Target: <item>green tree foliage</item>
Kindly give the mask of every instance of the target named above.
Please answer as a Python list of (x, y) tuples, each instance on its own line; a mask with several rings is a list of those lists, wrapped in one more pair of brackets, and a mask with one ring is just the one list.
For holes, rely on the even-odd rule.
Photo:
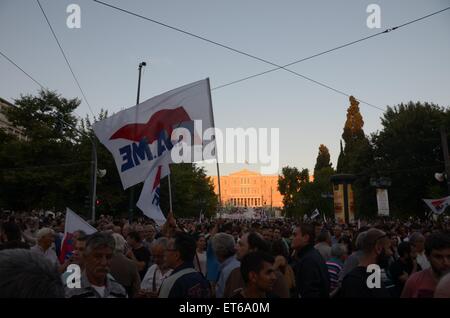
[(65, 204), (76, 202), (77, 198), (72, 201), (65, 190), (65, 184), (75, 171), (80, 170), (89, 166), (88, 161), (83, 158), (79, 158), (73, 145), (77, 142), (77, 136), (71, 129), (61, 123), (60, 118), (71, 124), (76, 124), (76, 119), (72, 114), (73, 110), (81, 103), (78, 99), (67, 100), (54, 92), (41, 90), (37, 96), (25, 95), (14, 101), (17, 106), (6, 109), (5, 114), (12, 124), (22, 128), (27, 140), (19, 140), (15, 138), (3, 139), (0, 148), (0, 158), (2, 190), (0, 194), (3, 207), (18, 210), (24, 210), (36, 208), (63, 208)]
[(341, 151), (338, 159), (337, 168), (337, 173), (348, 173), (357, 175), (357, 178), (353, 185), (356, 214), (367, 216), (374, 215), (376, 212), (375, 190), (370, 187), (370, 178), (373, 168), (373, 151), (372, 146), (369, 140), (365, 135), (363, 130), (364, 122), (359, 109), (359, 102), (352, 96), (349, 97), (350, 105), (347, 111), (347, 116), (343, 131), (342, 138), (346, 144), (343, 149), (341, 140)]
[(421, 198), (437, 198), (446, 194), (446, 188), (444, 183), (439, 184), (434, 178), (434, 173), (444, 171), (443, 156), (440, 137), (440, 128), (443, 124), (447, 129), (447, 133), (450, 129), (450, 113), (448, 109), (442, 108), (435, 104), (429, 103), (410, 102), (406, 104), (401, 104), (387, 109), (382, 118), (382, 130), (373, 137), (376, 167), (378, 175), (391, 177), (392, 184), (389, 189), (390, 209), (399, 216), (410, 215), (423, 216), (426, 210)]
[[(171, 172), (171, 182), (173, 206), (173, 212), (176, 217), (199, 217), (201, 211), (207, 217), (214, 216), (217, 209), (218, 199), (214, 191), (214, 187), (211, 178), (207, 177), (204, 169), (190, 163), (182, 163), (180, 164), (174, 164), (170, 166)], [(161, 180), (160, 205), (162, 210), (166, 215), (169, 210), (169, 196), (168, 177)]]
[(301, 216), (300, 204), (299, 197), (300, 189), (306, 185), (309, 181), (309, 173), (308, 169), (303, 169), (300, 171), (295, 167), (286, 166), (282, 168), (282, 173), (278, 179), (278, 190), (283, 196), (284, 214), (287, 216)]

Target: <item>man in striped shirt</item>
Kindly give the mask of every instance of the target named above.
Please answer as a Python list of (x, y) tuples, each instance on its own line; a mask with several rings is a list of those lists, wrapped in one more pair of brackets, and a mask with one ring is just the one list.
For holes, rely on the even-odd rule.
[(329, 277), (330, 281), (330, 295), (333, 295), (335, 290), (338, 286), (339, 275), (343, 267), (344, 262), (347, 257), (347, 247), (343, 244), (334, 244), (331, 248), (331, 257), (326, 263), (328, 270)]

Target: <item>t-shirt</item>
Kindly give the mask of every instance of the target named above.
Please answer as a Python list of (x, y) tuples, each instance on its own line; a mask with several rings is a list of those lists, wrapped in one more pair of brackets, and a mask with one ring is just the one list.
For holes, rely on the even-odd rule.
[(341, 288), (339, 292), (338, 297), (349, 298), (389, 298), (391, 297), (389, 293), (386, 289), (382, 281), (381, 280), (380, 288), (369, 288), (367, 284), (367, 280), (374, 272), (367, 272), (367, 268), (362, 266), (358, 266), (347, 274), (343, 279)]
[[(406, 262), (406, 263), (400, 260), (397, 260), (392, 263), (389, 269), (389, 273), (392, 280), (396, 287), (396, 297), (400, 297), (401, 294), (405, 284), (399, 280), (399, 277), (406, 273), (410, 275), (413, 269), (413, 263), (411, 262)], [(420, 266), (421, 265), (417, 265), (417, 271), (418, 271), (422, 270)]]
[(426, 256), (424, 252), (418, 254), (416, 259), (418, 264), (419, 265), (420, 265), (422, 269), (426, 269), (430, 268), (431, 265), (430, 264), (427, 257)]
[(207, 245), (207, 277), (208, 281), (212, 282), (216, 282), (219, 276), (219, 263), (212, 248), (212, 244), (210, 239)]
[(434, 278), (433, 273), (431, 268), (424, 270), (415, 273), (409, 277), (405, 285), (402, 293), (400, 298), (432, 298), (434, 294), (435, 289), (437, 285), (437, 280)]
[(144, 267), (139, 273), (141, 280), (145, 277), (150, 259), (151, 256), (149, 250), (147, 249), (143, 246), (139, 247), (141, 248), (133, 249), (133, 253), (136, 259), (140, 262), (145, 262), (145, 266)]
[(141, 289), (145, 289), (150, 290), (154, 292), (158, 292), (164, 280), (171, 275), (172, 271), (171, 269), (168, 270), (163, 274), (159, 268), (157, 264), (153, 264), (148, 270), (145, 276), (142, 280), (141, 285)]
[(328, 270), (329, 277), (330, 281), (330, 291), (332, 291), (336, 289), (338, 285), (339, 275), (343, 267), (342, 261), (341, 261), (337, 259), (333, 258), (326, 262), (326, 263)]
[(48, 260), (55, 266), (59, 266), (60, 265), (59, 261), (55, 252), (52, 248), (48, 248), (48, 249), (44, 251), (39, 245), (36, 245), (30, 248), (31, 251), (42, 255)]

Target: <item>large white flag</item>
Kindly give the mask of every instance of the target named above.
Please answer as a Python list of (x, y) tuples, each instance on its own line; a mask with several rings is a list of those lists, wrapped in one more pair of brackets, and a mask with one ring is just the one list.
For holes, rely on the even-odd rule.
[[(185, 128), (189, 131), (191, 139), (201, 146), (210, 145), (208, 149), (213, 149), (213, 141), (204, 139), (200, 145), (198, 136), (202, 137), (205, 130), (213, 127), (213, 119), (210, 93), (209, 78), (180, 87), (157, 96), (135, 106), (119, 112), (110, 117), (98, 122), (93, 125), (94, 132), (100, 140), (112, 154), (115, 160), (124, 189), (144, 181), (153, 169), (159, 165), (158, 160), (165, 156), (170, 156), (170, 152), (180, 139), (171, 140), (171, 134), (175, 128)], [(201, 125), (194, 125), (194, 121), (201, 121)], [(193, 142), (189, 144), (188, 140), (183, 140), (191, 147)], [(209, 157), (199, 159), (213, 159)]]
[(148, 217), (152, 219), (159, 225), (163, 225), (166, 221), (166, 219), (160, 208), (160, 180), (166, 176), (170, 173), (169, 166), (168, 164), (161, 164), (154, 168), (150, 173), (145, 182), (139, 199), (135, 206), (141, 209), (144, 214)]
[(450, 196), (448, 196), (443, 198), (437, 199), (423, 199), (423, 200), (427, 205), (434, 213), (439, 215), (444, 212), (444, 211), (450, 204)]

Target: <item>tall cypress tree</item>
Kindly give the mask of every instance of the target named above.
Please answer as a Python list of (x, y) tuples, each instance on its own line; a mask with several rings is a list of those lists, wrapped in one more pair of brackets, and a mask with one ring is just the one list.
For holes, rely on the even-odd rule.
[(332, 165), (330, 161), (330, 154), (328, 149), (325, 145), (321, 144), (319, 147), (319, 151), (314, 169), (314, 176), (320, 170), (324, 168), (330, 168), (333, 166)]
[(338, 158), (337, 165), (336, 169), (337, 173), (341, 173), (344, 172), (345, 168), (344, 166), (345, 162), (345, 155), (344, 150), (342, 144), (342, 140), (340, 140), (340, 153)]

